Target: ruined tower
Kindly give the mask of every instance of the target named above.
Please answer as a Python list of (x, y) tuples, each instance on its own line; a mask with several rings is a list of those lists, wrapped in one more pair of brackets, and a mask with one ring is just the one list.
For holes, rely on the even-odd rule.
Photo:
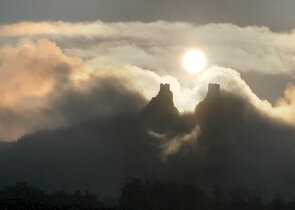
[(207, 99), (211, 100), (212, 99), (216, 99), (220, 97), (220, 85), (215, 83), (209, 83), (208, 86), (208, 90), (206, 98)]
[(146, 107), (142, 110), (142, 119), (144, 122), (144, 124), (152, 130), (161, 133), (168, 131), (170, 132), (174, 130), (178, 130), (179, 114), (179, 113), (173, 102), (173, 94), (171, 90), (170, 89), (170, 85), (168, 84), (160, 84), (160, 89), (157, 95), (158, 96), (153, 97)]
[(159, 92), (157, 96), (152, 98), (149, 104), (147, 105), (146, 110), (148, 112), (153, 112), (153, 113), (157, 112), (160, 114), (166, 113), (173, 114), (178, 114), (178, 110), (177, 109), (174, 105), (173, 98), (173, 94), (171, 90), (170, 89), (170, 84), (160, 84), (160, 88)]

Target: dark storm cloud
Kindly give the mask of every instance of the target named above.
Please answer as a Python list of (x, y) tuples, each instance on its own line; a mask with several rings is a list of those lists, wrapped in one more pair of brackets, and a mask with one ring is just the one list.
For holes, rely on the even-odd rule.
[(106, 21), (147, 21), (149, 22), (157, 20), (178, 21), (192, 22), (197, 24), (216, 23), (233, 23), (242, 26), (252, 25), (267, 26), (274, 30), (290, 30), (294, 28), (294, 23), (290, 20), (295, 19), (294, 12), (295, 2), (291, 0), (284, 0), (280, 1), (272, 0), (251, 0), (247, 1), (239, 0), (186, 0), (182, 1), (170, 0), (154, 0), (150, 1), (138, 0), (126, 0), (122, 1), (112, 0), (86, 0), (82, 2), (77, 0), (54, 0), (49, 2), (45, 1), (29, 0), (25, 1), (10, 1), (0, 0), (0, 24), (16, 22), (25, 20), (42, 21), (52, 20), (75, 21), (91, 21), (99, 19)]

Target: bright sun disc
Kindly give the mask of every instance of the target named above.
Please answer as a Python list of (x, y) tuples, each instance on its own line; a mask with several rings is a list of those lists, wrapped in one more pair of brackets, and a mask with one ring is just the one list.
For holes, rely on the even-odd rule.
[(202, 71), (206, 66), (206, 59), (203, 53), (197, 50), (191, 50), (186, 53), (183, 58), (183, 64), (186, 70), (192, 73), (198, 73)]

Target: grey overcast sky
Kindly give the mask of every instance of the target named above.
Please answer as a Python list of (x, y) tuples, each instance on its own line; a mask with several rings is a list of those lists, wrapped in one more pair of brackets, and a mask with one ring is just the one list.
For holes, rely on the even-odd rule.
[(117, 22), (118, 21), (140, 21), (149, 22), (157, 20), (176, 21), (192, 22), (197, 24), (216, 23), (233, 23), (242, 26), (253, 25), (266, 26), (275, 31), (289, 31), (295, 27), (295, 0), (206, 0), (134, 0), (52, 0), (48, 1), (42, 0), (0, 0), (0, 23), (5, 24), (27, 20), (36, 21), (60, 20), (73, 22), (78, 21), (90, 21), (97, 20)]

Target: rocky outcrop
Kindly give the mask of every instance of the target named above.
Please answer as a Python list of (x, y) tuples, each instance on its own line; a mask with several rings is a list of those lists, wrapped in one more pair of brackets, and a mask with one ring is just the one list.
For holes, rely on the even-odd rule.
[(152, 130), (162, 133), (175, 127), (176, 128), (180, 118), (178, 109), (175, 106), (173, 100), (173, 94), (171, 90), (170, 89), (170, 85), (168, 84), (160, 84), (160, 88), (159, 92), (156, 97), (153, 97), (146, 107), (143, 109), (142, 114), (142, 119), (144, 122), (144, 124)]
[(170, 85), (168, 84), (160, 84), (160, 88), (159, 92), (156, 97), (153, 97), (147, 106), (144, 111), (149, 114), (155, 115), (159, 115), (163, 117), (171, 115), (178, 115), (179, 113), (177, 109), (174, 105), (173, 98), (173, 94), (171, 90), (170, 89)]

